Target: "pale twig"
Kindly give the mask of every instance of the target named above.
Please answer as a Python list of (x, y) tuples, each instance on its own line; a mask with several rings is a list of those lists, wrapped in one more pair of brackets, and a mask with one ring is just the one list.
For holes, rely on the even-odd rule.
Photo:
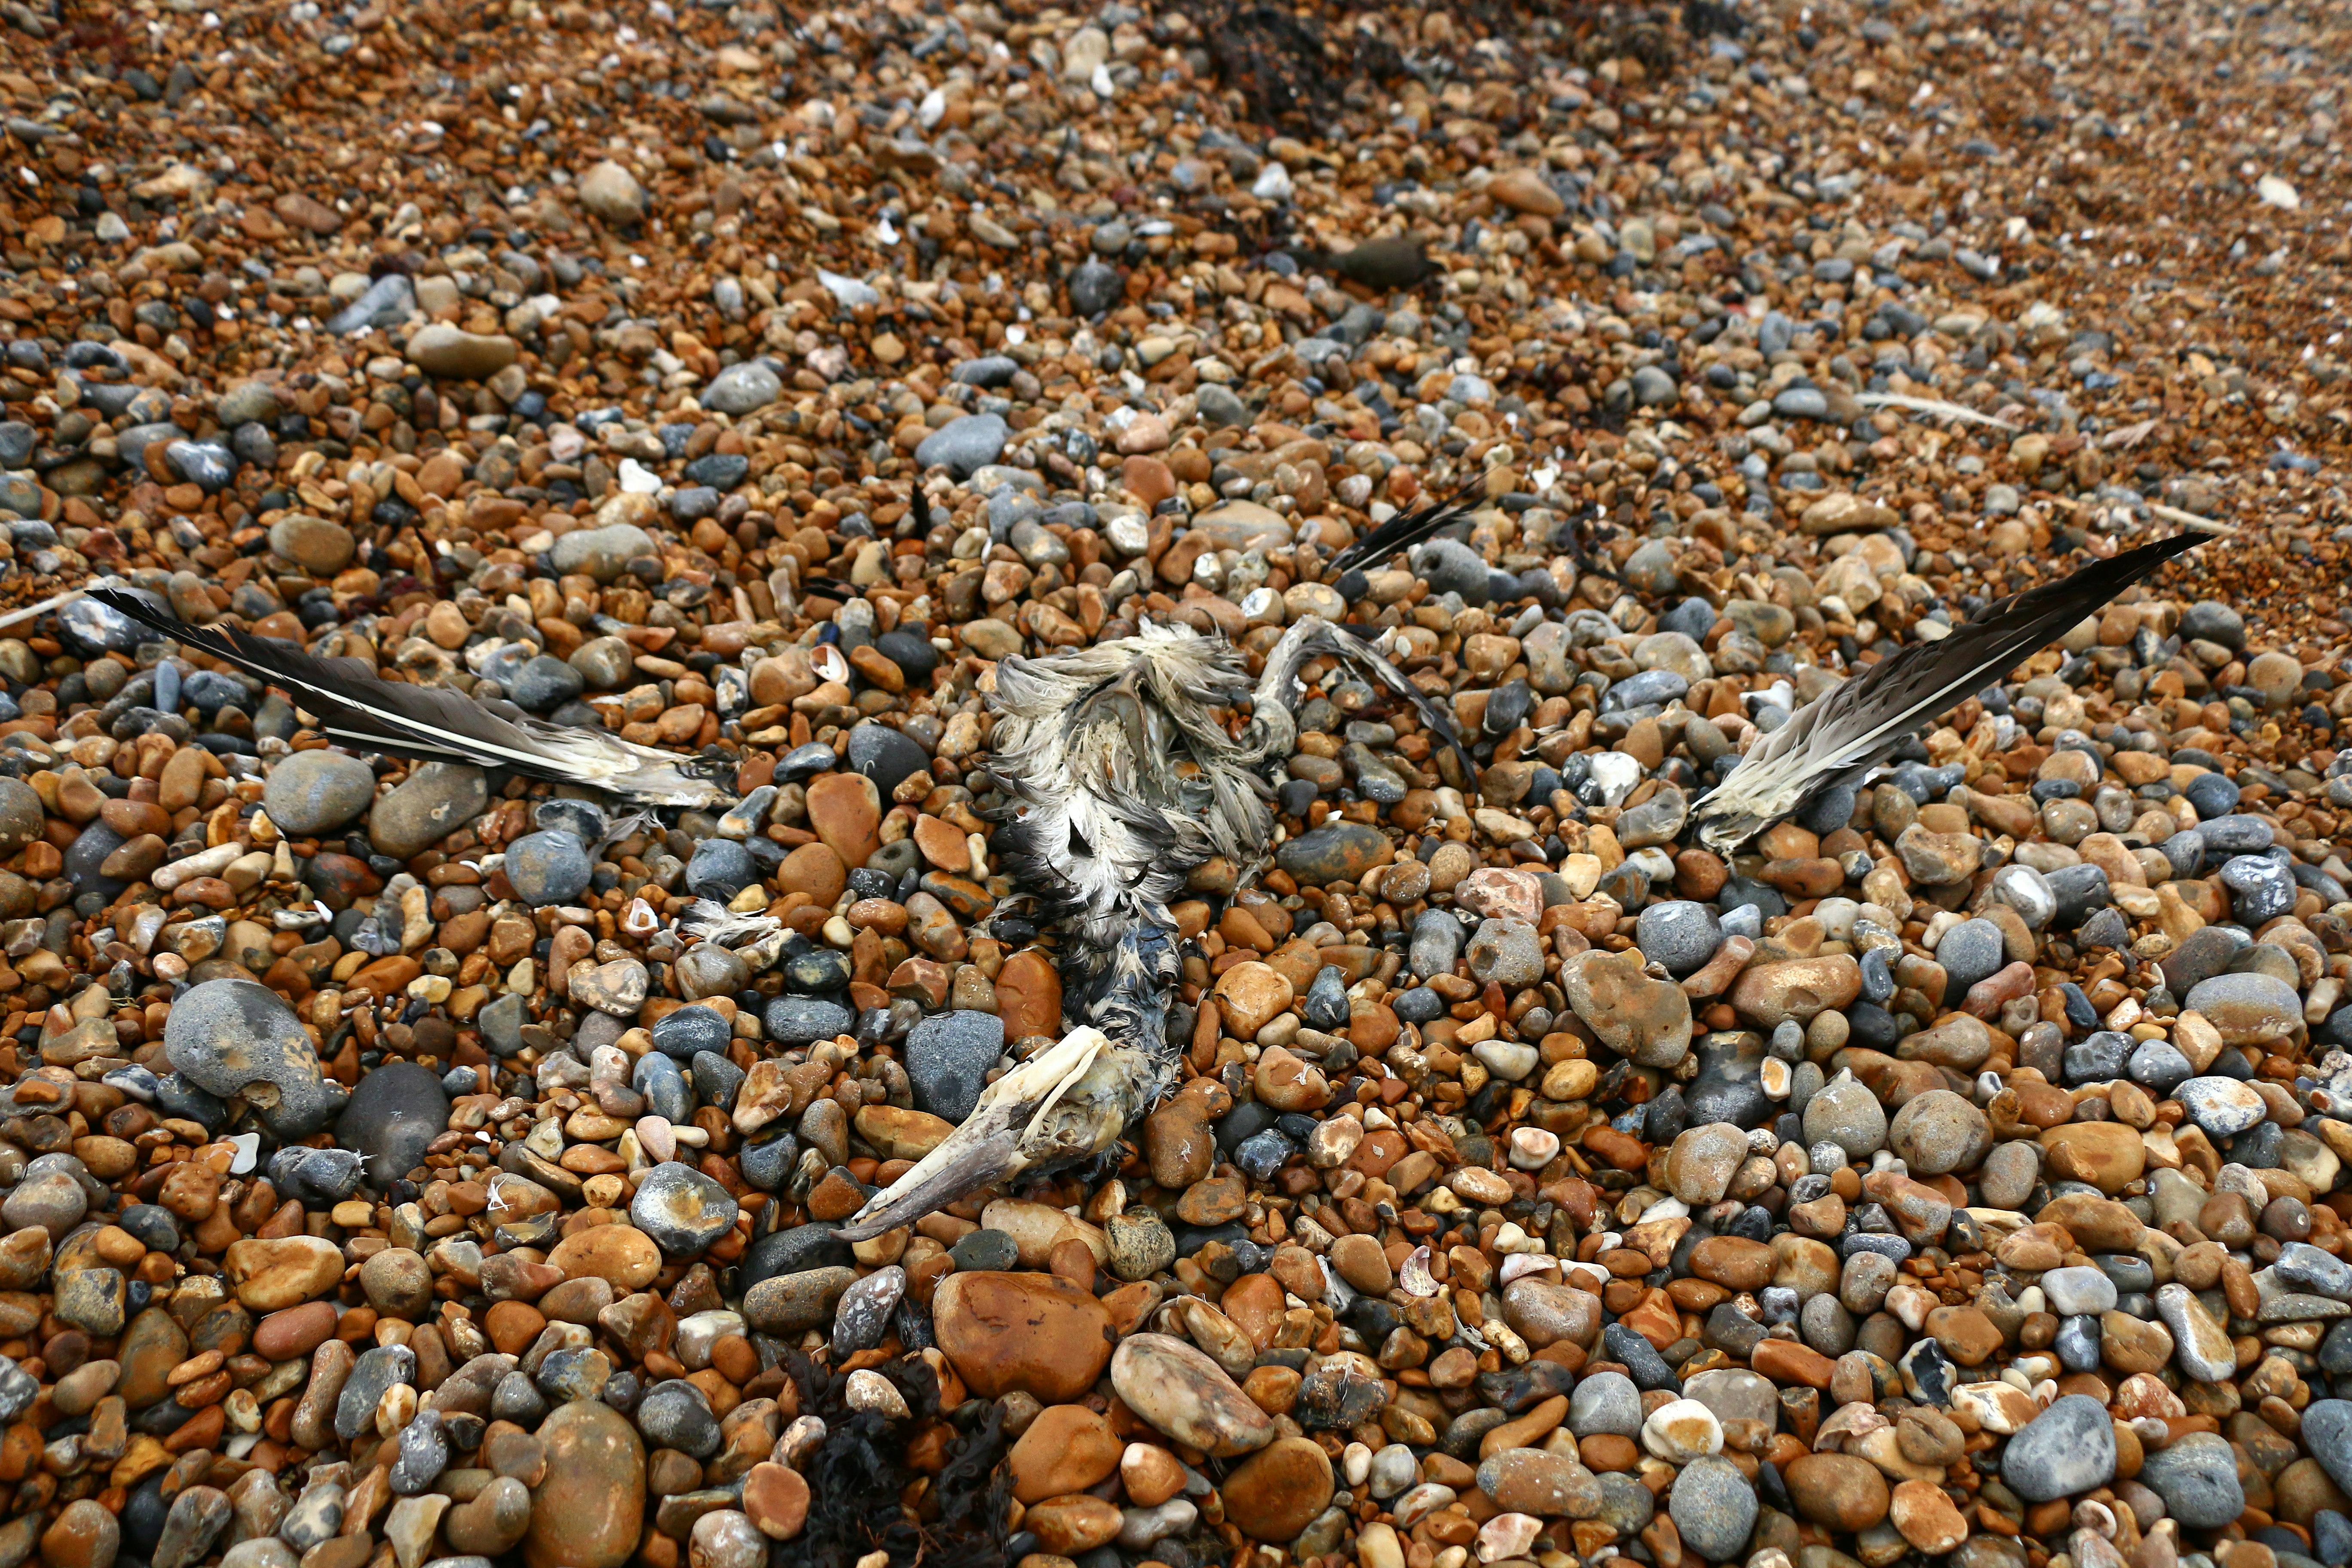
[(0, 615), (0, 629), (22, 621), (37, 617), (81, 598), (95, 587), (109, 585), (113, 580), (110, 578), (94, 579), (78, 587), (67, 590), (37, 603)]
[(1862, 393), (1855, 395), (1855, 401), (1865, 408), (1895, 407), (1918, 413), (1935, 415), (1988, 426), (2005, 430), (2013, 430), (2018, 427), (2012, 423), (1957, 403), (1892, 393)]
[(2147, 508), (2153, 516), (2200, 531), (2220, 535), (2233, 535), (2240, 531), (2237, 525), (2208, 518), (2161, 503), (2147, 502)]

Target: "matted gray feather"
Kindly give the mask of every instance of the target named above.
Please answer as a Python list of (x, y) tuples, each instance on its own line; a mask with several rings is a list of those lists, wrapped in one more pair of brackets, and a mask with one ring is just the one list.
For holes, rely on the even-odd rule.
[(2189, 532), (2161, 539), (2097, 562), (2064, 578), (1998, 602), (1940, 641), (1915, 643), (1811, 702), (1753, 746), (1735, 771), (1695, 806), (1691, 820), (1705, 846), (1727, 856), (1769, 826), (1791, 816), (1826, 787), (1856, 778), (1885, 758), (1904, 738), (1944, 710), (2000, 679), (2023, 659), (2177, 555), (2204, 542), (2207, 535)]
[(102, 586), (89, 595), (184, 646), (234, 666), (288, 694), (297, 707), (315, 716), (326, 735), (348, 746), (422, 761), (458, 762), (551, 782), (590, 787), (650, 805), (704, 808), (731, 803), (735, 795), (699, 763), (600, 732), (531, 718), (506, 719), (457, 690), (388, 680), (362, 659), (315, 657), (289, 642), (253, 636), (235, 628), (198, 627), (181, 620), (146, 592)]

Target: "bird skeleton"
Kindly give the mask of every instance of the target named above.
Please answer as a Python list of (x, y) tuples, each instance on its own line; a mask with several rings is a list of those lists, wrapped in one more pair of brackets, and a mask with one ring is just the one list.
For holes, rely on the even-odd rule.
[[(1009, 800), (997, 813), (999, 854), (1064, 937), (1065, 1035), (986, 1087), (966, 1121), (852, 1218), (842, 1237), (869, 1239), (989, 1186), (1112, 1156), (1125, 1130), (1174, 1086), (1180, 1047), (1167, 1037), (1169, 1000), (1181, 972), (1170, 903), (1199, 865), (1223, 856), (1245, 880), (1264, 867), (1273, 838), (1271, 769), (1293, 751), (1303, 668), (1327, 655), (1356, 667), (1414, 709), (1433, 737), (1461, 752), (1447, 714), (1365, 640), (1368, 631), (1307, 616), (1285, 631), (1253, 683), (1241, 649), (1186, 627), (1147, 625), (1129, 638), (996, 664), (992, 769)], [(1911, 645), (1794, 712), (1695, 806), (1690, 824), (1706, 847), (1727, 856), (1830, 787), (1860, 779), (1934, 715), (2000, 679), (2025, 658), (2223, 525), (2209, 523), (2092, 563), (2066, 578), (2000, 601), (1942, 640)], [(457, 691), (387, 680), (360, 659), (316, 658), (289, 643), (182, 623), (145, 593), (100, 584), (90, 596), (148, 626), (286, 691), (335, 741), (412, 759), (464, 763), (601, 790), (651, 807), (713, 807), (734, 800), (709, 766), (589, 730), (499, 715)], [(1464, 516), (1483, 476), (1449, 498), (1384, 523), (1330, 563), (1341, 574), (1408, 548)], [(702, 938), (756, 948), (781, 939), (772, 921), (698, 904), (688, 921)], [(1223, 715), (1247, 703), (1247, 719), (1231, 726)]]
[[(991, 768), (1011, 796), (997, 836), (1004, 863), (1069, 942), (1062, 966), (1067, 1033), (1058, 1044), (988, 1085), (964, 1124), (856, 1215), (840, 1234), (852, 1241), (877, 1236), (991, 1184), (1109, 1155), (1123, 1131), (1173, 1086), (1179, 1049), (1167, 1037), (1168, 999), (1181, 973), (1170, 902), (1197, 866), (1222, 855), (1246, 880), (1265, 864), (1273, 837), (1269, 766), (1289, 757), (1296, 742), (1301, 669), (1327, 655), (1359, 668), (1414, 709), (1433, 736), (1461, 752), (1448, 716), (1352, 629), (1303, 616), (1268, 652), (1254, 686), (1240, 649), (1182, 626), (1144, 626), (1135, 636), (1034, 659), (1006, 658), (997, 663)], [(1483, 473), (1449, 497), (1391, 520), (1329, 563), (1339, 574), (1410, 547), (1465, 516)], [(1251, 715), (1234, 736), (1218, 715), (1247, 699)]]
[[(840, 1233), (852, 1241), (878, 1235), (986, 1186), (1109, 1154), (1127, 1127), (1172, 1087), (1179, 1050), (1167, 1037), (1168, 998), (1180, 976), (1175, 922), (1167, 907), (1195, 867), (1222, 855), (1247, 879), (1265, 862), (1274, 824), (1264, 772), (1293, 751), (1300, 671), (1312, 658), (1333, 655), (1365, 670), (1419, 710), (1423, 722), (1444, 743), (1459, 746), (1445, 715), (1365, 642), (1318, 617), (1303, 616), (1275, 645), (1254, 687), (1237, 647), (1180, 626), (1146, 626), (1133, 637), (1034, 660), (999, 661), (991, 767), (1012, 796), (997, 837), (1005, 865), (1069, 941), (1063, 963), (1068, 1035), (987, 1087), (968, 1121), (887, 1191), (870, 1200)], [(1252, 714), (1234, 737), (1216, 716), (1247, 697)]]

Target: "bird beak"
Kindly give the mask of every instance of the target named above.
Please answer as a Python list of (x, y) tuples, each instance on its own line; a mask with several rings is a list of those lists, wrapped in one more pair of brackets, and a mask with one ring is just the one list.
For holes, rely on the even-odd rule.
[(912, 1222), (972, 1194), (1033, 1170), (1100, 1154), (1113, 1145), (1139, 1103), (1139, 1089), (1145, 1075), (1140, 1052), (1114, 1045), (1097, 1029), (1083, 1026), (985, 1088), (968, 1120), (888, 1188), (869, 1200), (837, 1235), (846, 1242), (863, 1241)]

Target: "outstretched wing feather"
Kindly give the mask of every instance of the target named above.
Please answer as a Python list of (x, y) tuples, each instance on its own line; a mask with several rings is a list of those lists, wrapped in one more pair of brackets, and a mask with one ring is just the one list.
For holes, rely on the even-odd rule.
[(2189, 531), (2120, 552), (2062, 579), (1999, 602), (1939, 642), (1914, 644), (1809, 704), (1755, 746), (1734, 773), (1700, 803), (1695, 815), (1699, 824), (1740, 822), (1746, 837), (1769, 824), (1764, 819), (1747, 826), (1741, 818), (1777, 818), (1797, 809), (1813, 790), (1856, 768), (1880, 761), (1906, 735), (1943, 710), (2000, 678), (2033, 651), (2207, 536)]
[(463, 692), (384, 679), (362, 660), (312, 655), (288, 641), (255, 637), (234, 627), (200, 627), (183, 622), (142, 592), (102, 586), (91, 595), (141, 624), (284, 691), (318, 720), (327, 736), (352, 746), (423, 761), (456, 761), (557, 783), (580, 784), (663, 805), (707, 804), (724, 797), (724, 792), (680, 769), (677, 757), (600, 733), (530, 720), (509, 721)]

